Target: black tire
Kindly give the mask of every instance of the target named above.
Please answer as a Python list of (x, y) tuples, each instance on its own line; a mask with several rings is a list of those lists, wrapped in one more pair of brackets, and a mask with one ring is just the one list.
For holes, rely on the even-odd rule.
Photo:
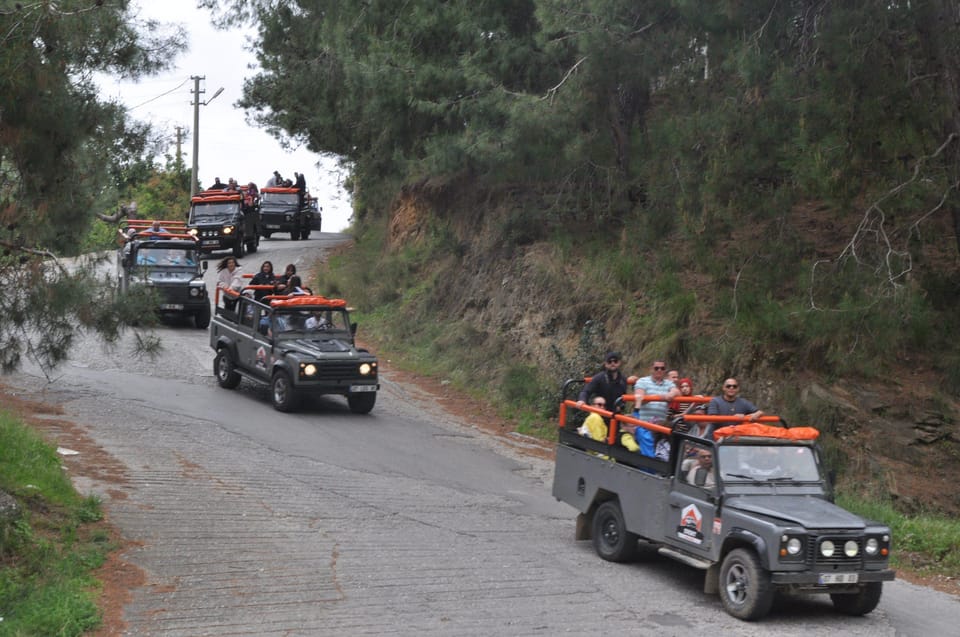
[(606, 560), (614, 562), (624, 562), (629, 561), (635, 557), (638, 547), (638, 536), (626, 530), (624, 518), (617, 500), (609, 500), (601, 504), (594, 513), (592, 523), (592, 539), (595, 550), (600, 557)]
[(879, 603), (882, 593), (882, 582), (869, 582), (860, 586), (859, 592), (851, 594), (830, 594), (830, 596), (835, 608), (840, 612), (848, 615), (859, 616), (866, 615), (875, 609)]
[(244, 256), (244, 247), (245, 249), (244, 239), (243, 235), (238, 236), (232, 251), (233, 256), (238, 259)]
[(248, 254), (255, 254), (258, 250), (259, 238), (259, 234), (254, 233), (253, 238), (247, 242), (246, 246)]
[(377, 392), (366, 392), (362, 393), (351, 394), (347, 396), (348, 404), (351, 411), (356, 414), (368, 414), (373, 408), (375, 404)]
[(268, 239), (270, 239), (272, 232), (268, 231), (262, 231), (261, 234), (262, 237)]
[(284, 412), (289, 412), (297, 408), (298, 400), (293, 384), (289, 375), (286, 371), (279, 370), (274, 373), (271, 385), (271, 396), (274, 408), (279, 411)]
[(211, 319), (211, 311), (209, 305), (194, 314), (194, 321), (197, 328), (202, 329), (207, 329)]
[(310, 233), (310, 228), (301, 231), (301, 240), (305, 240), (309, 239)]
[(241, 380), (241, 376), (235, 371), (235, 367), (230, 355), (226, 348), (219, 348), (214, 363), (214, 373), (218, 383), (222, 388), (229, 389), (233, 389), (237, 387)]
[(291, 240), (295, 241), (299, 239), (299, 235), (300, 235), (298, 228), (297, 230), (293, 230), (290, 232), (290, 236)]
[(775, 589), (771, 583), (769, 572), (763, 569), (756, 554), (750, 549), (738, 548), (727, 554), (723, 561), (719, 576), (719, 589), (722, 604), (727, 613), (737, 618), (748, 621), (758, 619), (769, 613), (775, 597)]

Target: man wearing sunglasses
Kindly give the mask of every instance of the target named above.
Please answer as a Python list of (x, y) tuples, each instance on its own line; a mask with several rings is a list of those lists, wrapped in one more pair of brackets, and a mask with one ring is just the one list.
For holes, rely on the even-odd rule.
[[(707, 407), (707, 415), (744, 416), (746, 421), (754, 421), (764, 414), (753, 403), (739, 396), (739, 382), (734, 378), (729, 378), (724, 381), (722, 395), (713, 397)], [(707, 435), (712, 433), (712, 426)]]
[(621, 357), (618, 352), (612, 351), (605, 356), (603, 370), (593, 375), (591, 379), (584, 387), (578, 396), (578, 404), (583, 405), (590, 396), (600, 397), (605, 401), (605, 410), (616, 411), (617, 403), (627, 391), (626, 379), (620, 369)]
[[(634, 417), (644, 421), (656, 424), (662, 424), (666, 419), (669, 401), (678, 395), (679, 391), (671, 380), (666, 377), (666, 363), (658, 360), (653, 363), (650, 375), (638, 379), (633, 387), (634, 393)], [(641, 454), (653, 457), (655, 453), (655, 436), (650, 430), (638, 426), (634, 434)], [(664, 401), (643, 402), (643, 398), (648, 395), (658, 395), (664, 397)]]

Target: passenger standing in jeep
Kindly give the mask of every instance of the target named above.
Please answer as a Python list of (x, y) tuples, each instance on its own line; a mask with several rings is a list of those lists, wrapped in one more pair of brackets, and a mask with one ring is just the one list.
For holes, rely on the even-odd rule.
[(605, 400), (607, 410), (617, 412), (617, 406), (626, 392), (627, 388), (626, 379), (620, 369), (621, 359), (619, 352), (611, 351), (604, 358), (604, 369), (593, 376), (580, 393), (578, 399), (578, 404), (582, 405), (586, 403), (588, 397), (595, 395), (602, 396)]

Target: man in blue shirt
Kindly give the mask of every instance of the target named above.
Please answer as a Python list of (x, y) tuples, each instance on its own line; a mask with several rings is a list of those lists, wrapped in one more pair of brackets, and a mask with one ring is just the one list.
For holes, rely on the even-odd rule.
[[(679, 391), (671, 380), (665, 377), (666, 369), (666, 363), (658, 360), (653, 363), (650, 375), (638, 379), (634, 385), (634, 417), (649, 423), (658, 424), (665, 423), (669, 401), (679, 395)], [(639, 425), (633, 433), (641, 454), (651, 457), (655, 456), (655, 437), (653, 432)], [(661, 396), (665, 400), (644, 402), (644, 396)]]

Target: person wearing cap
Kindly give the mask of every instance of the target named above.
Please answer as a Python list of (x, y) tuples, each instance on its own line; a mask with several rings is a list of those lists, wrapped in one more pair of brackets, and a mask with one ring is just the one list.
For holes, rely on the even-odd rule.
[(604, 358), (604, 369), (593, 375), (590, 380), (581, 391), (578, 398), (578, 406), (586, 403), (588, 397), (596, 395), (602, 397), (605, 401), (607, 410), (616, 412), (618, 402), (627, 391), (626, 380), (620, 368), (622, 360), (620, 353), (615, 351), (609, 351)]

